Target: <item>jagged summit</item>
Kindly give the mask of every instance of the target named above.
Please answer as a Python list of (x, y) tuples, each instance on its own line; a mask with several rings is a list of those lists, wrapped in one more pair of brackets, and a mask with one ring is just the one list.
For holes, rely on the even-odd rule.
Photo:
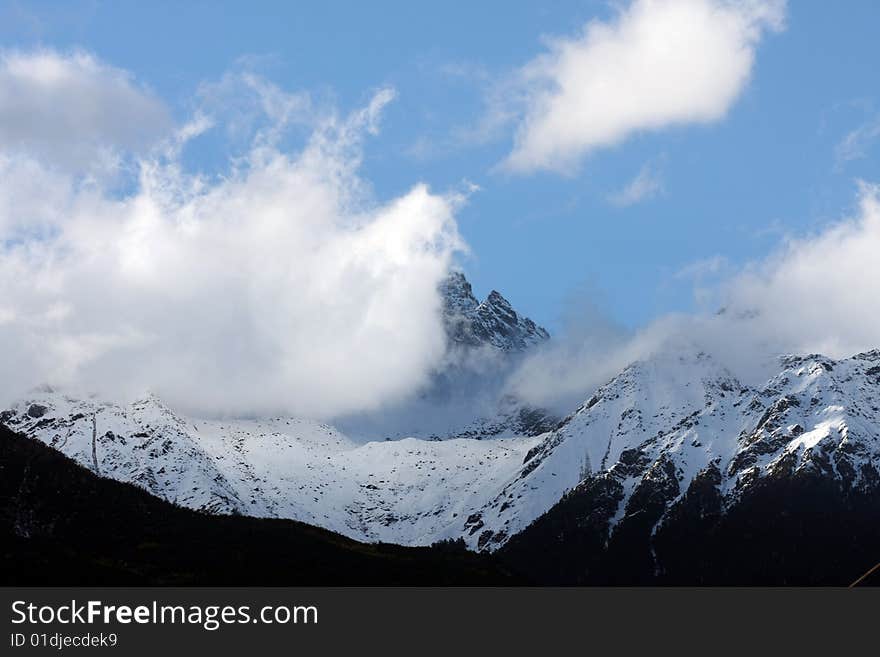
[(474, 297), (471, 285), (462, 272), (456, 271), (452, 271), (440, 285), (440, 291), (443, 297), (444, 303), (444, 312), (448, 314), (465, 314), (472, 311), (479, 305), (479, 301)]
[(482, 303), (474, 296), (471, 285), (462, 272), (452, 271), (440, 287), (444, 299), (444, 319), (450, 340), (453, 344), (468, 347), (490, 346), (505, 352), (522, 351), (549, 339), (549, 333), (530, 319), (519, 315), (498, 291), (493, 290)]

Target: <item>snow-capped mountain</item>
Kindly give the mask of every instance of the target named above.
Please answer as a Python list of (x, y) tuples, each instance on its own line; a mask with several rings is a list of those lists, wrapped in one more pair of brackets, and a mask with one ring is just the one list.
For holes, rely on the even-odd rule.
[(846, 489), (877, 488), (880, 479), (880, 351), (871, 351), (838, 362), (818, 355), (781, 358), (779, 373), (757, 390), (744, 385), (708, 354), (674, 351), (632, 364), (595, 394), (528, 453), (520, 471), (474, 519), (472, 526), (481, 547), (497, 547), (573, 489), (602, 489), (593, 513), (601, 517), (609, 537), (632, 517), (644, 520), (649, 505), (653, 529), (672, 513), (691, 487), (713, 482), (727, 509), (735, 506), (747, 490), (768, 477), (787, 477), (809, 472), (833, 479)]
[(693, 488), (711, 481), (727, 508), (734, 508), (745, 492), (764, 478), (811, 472), (853, 489), (877, 487), (880, 467), (880, 352), (874, 351), (837, 362), (820, 356), (783, 358), (779, 373), (758, 390), (745, 386), (706, 353), (671, 353), (634, 363), (602, 388), (554, 430), (541, 435), (484, 440), (471, 438), (440, 441), (418, 439), (357, 443), (330, 426), (297, 418), (253, 420), (205, 420), (181, 417), (151, 397), (124, 407), (87, 400), (74, 400), (50, 389), (38, 392), (3, 415), (4, 423), (57, 449), (106, 476), (136, 483), (159, 496), (189, 507), (215, 512), (295, 518), (362, 539), (417, 545), (460, 536), (473, 548), (495, 550), (575, 489), (602, 490), (593, 510), (611, 535), (634, 518), (652, 517), (652, 527), (660, 525)]
[[(486, 504), (518, 466), (549, 419), (544, 413), (523, 407), (510, 399), (493, 397), (490, 381), (520, 353), (549, 337), (546, 331), (520, 315), (494, 290), (483, 303), (477, 301), (463, 275), (454, 273), (444, 285), (444, 320), (450, 329), (450, 348), (459, 352), (435, 378), (434, 384), (405, 408), (386, 410), (377, 417), (345, 418), (338, 427), (295, 417), (215, 420), (191, 418), (172, 410), (152, 394), (126, 405), (73, 397), (48, 387), (35, 391), (0, 417), (10, 428), (44, 442), (104, 476), (139, 485), (155, 495), (184, 506), (211, 512), (290, 518), (324, 527), (358, 539), (418, 545), (460, 536), (463, 520)], [(462, 394), (471, 388), (484, 390), (485, 397), (464, 408), (448, 401), (448, 393)], [(490, 367), (472, 370), (467, 359), (472, 356)], [(462, 418), (447, 416), (477, 408), (483, 413)], [(411, 423), (412, 431), (401, 431), (404, 421)]]
[[(551, 510), (506, 544), (502, 550), (515, 565), (544, 583), (593, 584), (685, 583), (696, 584), (847, 584), (876, 562), (880, 532), (880, 351), (875, 350), (837, 361), (817, 355), (783, 357), (778, 373), (757, 389), (744, 386), (706, 355), (661, 358), (634, 365), (605, 386), (530, 455), (536, 471), (569, 469), (565, 476), (572, 480), (573, 459), (583, 454), (583, 477)], [(502, 525), (497, 515), (488, 515), (485, 532)], [(550, 479), (547, 474), (528, 477), (537, 488)]]
[[(294, 417), (224, 420), (185, 417), (151, 396), (125, 406), (72, 397), (48, 388), (34, 392), (0, 416), (3, 423), (58, 450), (104, 476), (137, 484), (155, 495), (187, 507), (219, 513), (291, 518), (324, 527), (357, 539), (419, 545), (460, 537), (473, 549), (495, 551), (557, 521), (588, 529), (598, 551), (638, 535), (654, 568), (661, 569), (652, 541), (686, 513), (720, 518), (753, 504), (755, 491), (764, 490), (768, 481), (822, 480), (841, 496), (880, 493), (880, 350), (837, 361), (818, 355), (781, 357), (776, 374), (760, 386), (745, 385), (711, 355), (678, 344), (632, 364), (598, 390), (564, 420), (548, 425), (548, 417), (508, 401), (492, 419), (479, 418), (453, 437), (413, 433), (401, 439), (366, 440), (339, 427)], [(444, 287), (451, 341), (463, 348), (515, 353), (547, 339), (546, 332), (515, 313), (497, 292), (480, 304), (463, 276), (453, 276)]]
[(527, 452), (537, 444), (538, 438), (425, 440), (413, 439), (357, 443), (329, 425), (297, 418), (270, 418), (258, 420), (208, 420), (189, 418), (176, 413), (151, 396), (125, 406), (68, 398), (55, 390), (42, 390), (3, 415), (7, 427), (41, 441), (104, 476), (140, 485), (155, 495), (184, 506), (213, 512), (289, 518), (318, 525), (357, 539), (419, 545), (459, 536), (466, 517), (486, 504), (517, 469)]

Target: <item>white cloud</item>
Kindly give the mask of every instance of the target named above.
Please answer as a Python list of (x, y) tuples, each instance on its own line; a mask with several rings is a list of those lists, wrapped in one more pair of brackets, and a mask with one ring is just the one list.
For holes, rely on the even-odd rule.
[(840, 357), (880, 346), (880, 261), (877, 257), (880, 244), (880, 188), (862, 183), (858, 215), (835, 225), (814, 236), (791, 240), (779, 251), (760, 264), (750, 266), (727, 286), (728, 313), (753, 315), (758, 330), (766, 335), (766, 340), (778, 344), (781, 350), (801, 352), (820, 352), (833, 357)]
[(674, 278), (679, 279), (686, 279), (701, 280), (707, 277), (715, 276), (729, 267), (729, 261), (723, 256), (719, 255), (715, 255), (689, 263), (675, 272)]
[(866, 157), (872, 144), (880, 138), (880, 116), (877, 116), (848, 133), (836, 146), (835, 153), (837, 165), (840, 166), (848, 162)]
[(609, 22), (591, 21), (575, 38), (559, 38), (549, 41), (549, 51), (527, 64), (520, 73), (520, 85), (525, 104), (525, 115), (518, 128), (513, 149), (503, 166), (510, 171), (528, 172), (540, 169), (567, 171), (575, 167), (584, 155), (596, 149), (617, 144), (637, 132), (657, 130), (671, 125), (712, 122), (722, 118), (742, 91), (750, 75), (758, 43), (766, 29), (781, 30), (785, 13), (785, 0), (637, 0)]
[(620, 190), (610, 195), (607, 201), (618, 207), (627, 207), (655, 197), (664, 191), (664, 182), (661, 173), (657, 167), (646, 163), (632, 180)]
[[(710, 296), (723, 302), (723, 311), (663, 316), (632, 335), (604, 330), (583, 332), (562, 339), (526, 361), (509, 384), (512, 391), (531, 403), (556, 407), (565, 412), (630, 363), (676, 345), (709, 352), (747, 383), (759, 385), (773, 369), (776, 355), (819, 353), (838, 358), (880, 347), (880, 225), (880, 187), (862, 184), (858, 214), (811, 236), (789, 240), (764, 260), (750, 264), (719, 282)], [(723, 273), (728, 267), (723, 259), (712, 258), (684, 275)], [(597, 319), (593, 323), (601, 328), (606, 321)]]
[[(88, 390), (112, 398), (136, 395), (148, 388), (173, 405), (194, 412), (220, 414), (291, 412), (320, 418), (373, 409), (413, 393), (443, 356), (445, 345), (437, 286), (446, 273), (453, 253), (462, 246), (453, 216), (461, 196), (434, 194), (421, 183), (389, 202), (376, 202), (358, 172), (363, 134), (375, 132), (382, 107), (394, 97), (391, 90), (380, 90), (366, 107), (346, 116), (321, 114), (305, 147), (290, 154), (274, 143), (299, 98), (261, 83), (260, 109), (269, 120), (257, 132), (253, 145), (220, 176), (206, 177), (185, 173), (177, 153), (183, 145), (140, 159), (137, 188), (119, 197), (76, 176), (48, 168), (33, 157), (7, 155), (0, 159), (0, 366), (8, 374), (0, 384), (0, 395), (8, 399), (29, 386), (45, 382)], [(177, 132), (180, 141), (204, 131), (218, 117), (204, 114)]]
[(103, 63), (90, 54), (78, 52), (67, 55), (50, 50), (33, 52), (8, 51), (0, 53), (0, 152), (24, 154), (65, 170), (91, 174), (113, 169), (121, 151), (143, 150), (168, 134), (172, 124), (168, 109), (153, 93), (136, 83), (129, 73)]

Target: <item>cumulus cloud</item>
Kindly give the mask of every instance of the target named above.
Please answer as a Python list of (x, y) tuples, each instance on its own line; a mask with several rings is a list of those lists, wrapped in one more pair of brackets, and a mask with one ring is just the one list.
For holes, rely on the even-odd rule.
[[(711, 297), (721, 299), (724, 307), (715, 312), (663, 316), (641, 329), (630, 333), (604, 330), (582, 332), (567, 336), (528, 359), (508, 384), (511, 391), (530, 403), (553, 407), (565, 412), (630, 363), (668, 349), (703, 350), (713, 355), (746, 383), (758, 385), (774, 370), (777, 355), (820, 353), (839, 359), (880, 346), (880, 260), (876, 257), (880, 246), (880, 186), (861, 184), (858, 213), (816, 234), (788, 240), (766, 259), (749, 264), (719, 282)], [(731, 267), (718, 257), (706, 262), (713, 273), (723, 272)], [(592, 323), (601, 329), (607, 322), (599, 317)]]
[(103, 63), (91, 54), (80, 52), (65, 54), (50, 50), (34, 52), (7, 51), (0, 53), (0, 150), (24, 154), (68, 171), (91, 174), (113, 168), (120, 153), (146, 149), (168, 134), (172, 126), (169, 110), (157, 96), (141, 85), (127, 72)]
[[(262, 113), (268, 118), (246, 151), (234, 157), (223, 175), (209, 177), (186, 172), (179, 157), (185, 141), (209, 128), (218, 118), (205, 114), (178, 130), (176, 141), (163, 152), (138, 159), (139, 182), (128, 192), (112, 194), (82, 178), (50, 167), (14, 148), (0, 153), (0, 367), (6, 372), (0, 393), (7, 400), (30, 385), (46, 383), (89, 391), (114, 399), (152, 391), (177, 408), (205, 414), (245, 414), (283, 412), (324, 417), (373, 409), (407, 396), (424, 383), (446, 349), (437, 287), (460, 243), (454, 216), (460, 196), (434, 194), (422, 183), (386, 203), (375, 200), (359, 172), (363, 135), (376, 131), (382, 107), (394, 97), (391, 90), (379, 90), (367, 106), (344, 117), (331, 112), (316, 118), (304, 147), (291, 152), (280, 147), (279, 131), (300, 100), (261, 82)], [(112, 71), (105, 75), (111, 89), (126, 77)], [(55, 147), (46, 135), (37, 146)]]
[(526, 112), (517, 129), (513, 150), (503, 164), (510, 171), (527, 172), (542, 169), (564, 171), (572, 169), (586, 153), (621, 142), (637, 132), (657, 130), (672, 125), (712, 122), (722, 118), (747, 84), (754, 61), (756, 48), (766, 30), (781, 30), (785, 13), (785, 0), (636, 0), (610, 21), (591, 21), (574, 38), (556, 38), (549, 41), (549, 51), (530, 62), (520, 71), (518, 84)]
[(612, 205), (619, 207), (628, 207), (650, 199), (662, 193), (664, 189), (663, 177), (657, 166), (646, 163), (635, 177), (621, 189), (609, 195), (608, 200)]

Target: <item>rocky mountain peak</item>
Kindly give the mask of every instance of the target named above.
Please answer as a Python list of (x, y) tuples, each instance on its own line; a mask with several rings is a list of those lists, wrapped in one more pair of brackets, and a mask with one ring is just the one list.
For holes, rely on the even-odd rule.
[(473, 348), (488, 346), (506, 352), (522, 351), (549, 339), (549, 333), (530, 319), (517, 313), (506, 298), (493, 289), (482, 303), (477, 300), (469, 283), (463, 273), (454, 270), (439, 287), (444, 300), (444, 319), (450, 340), (453, 344)]
[(471, 285), (462, 272), (452, 271), (440, 285), (440, 291), (443, 298), (444, 310), (444, 315), (464, 314), (474, 310), (479, 305), (479, 301), (474, 297)]
[(485, 303), (487, 304), (511, 308), (509, 303), (497, 290), (492, 290), (488, 296)]

